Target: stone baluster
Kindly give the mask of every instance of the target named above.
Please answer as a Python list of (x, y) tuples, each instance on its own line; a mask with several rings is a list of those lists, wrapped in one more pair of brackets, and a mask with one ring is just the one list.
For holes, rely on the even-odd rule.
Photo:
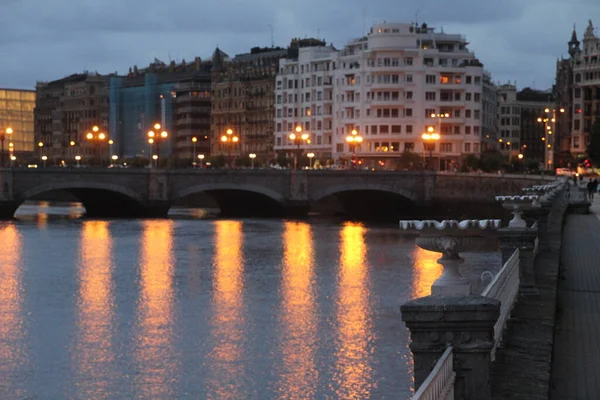
[[(514, 220), (505, 228), (497, 229), (502, 256), (502, 264), (504, 265), (518, 247), (519, 251), (519, 276), (520, 282), (519, 293), (522, 295), (533, 295), (538, 293), (535, 281), (534, 264), (536, 253), (536, 246), (538, 239), (538, 228), (528, 227), (520, 220), (515, 224), (511, 224)], [(516, 207), (522, 212), (525, 210), (542, 209), (538, 201), (540, 196), (536, 195), (528, 195), (526, 196), (497, 196), (495, 200), (503, 202), (503, 207), (514, 210)]]
[(512, 210), (513, 218), (508, 225), (511, 228), (527, 228), (527, 222), (521, 218), (525, 209), (529, 209), (533, 208), (533, 202), (539, 199), (537, 195), (528, 195), (524, 196), (495, 196), (496, 201), (501, 201), (504, 208)]
[(464, 262), (460, 256), (460, 252), (480, 250), (488, 236), (500, 227), (500, 220), (468, 220), (466, 221), (399, 221), (402, 230), (420, 234), (416, 240), (418, 246), (427, 250), (442, 253), (442, 257), (437, 261), (444, 267), (443, 275), (432, 285), (430, 296), (409, 301), (401, 306), (402, 317), (411, 333), (411, 350), (414, 360), (414, 370), (415, 388), (419, 387), (425, 380), (448, 345), (454, 346), (455, 394), (457, 398), (468, 400), (490, 400), (490, 354), (494, 344), (494, 326), (500, 315), (500, 301), (471, 294), (471, 285), (460, 273), (458, 267)]

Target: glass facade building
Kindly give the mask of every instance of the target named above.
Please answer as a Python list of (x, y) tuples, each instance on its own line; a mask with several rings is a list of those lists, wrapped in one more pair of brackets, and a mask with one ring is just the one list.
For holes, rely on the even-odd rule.
[(8, 127), (12, 128), (13, 132), (10, 136), (5, 138), (4, 149), (7, 154), (11, 153), (17, 157), (21, 155), (26, 156), (30, 156), (34, 149), (34, 109), (36, 96), (36, 92), (32, 90), (0, 89), (0, 129), (3, 133)]
[(148, 157), (153, 153), (148, 141), (147, 132), (152, 129), (154, 124), (159, 123), (170, 135), (168, 139), (160, 142), (160, 155), (167, 155), (171, 154), (171, 140), (173, 129), (173, 106), (174, 102), (172, 96), (174, 83), (160, 83), (156, 73), (146, 73), (142, 76), (132, 79), (114, 76), (109, 79), (109, 131), (115, 140), (113, 152), (121, 158), (142, 157)]

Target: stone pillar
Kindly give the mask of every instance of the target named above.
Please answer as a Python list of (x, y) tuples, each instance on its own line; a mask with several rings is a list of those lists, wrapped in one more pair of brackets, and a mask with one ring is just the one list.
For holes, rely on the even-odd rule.
[(540, 207), (530, 209), (525, 211), (525, 215), (526, 219), (537, 222), (538, 226), (538, 232), (540, 235), (546, 233), (547, 227), (547, 222), (548, 216), (551, 210), (552, 205), (550, 203), (542, 202)]
[(454, 369), (456, 373), (455, 388), (455, 398), (466, 400), (487, 400), (491, 398), (490, 387), (491, 351), (494, 345), (494, 326), (500, 315), (500, 301), (482, 296), (471, 295), (458, 297), (430, 296), (409, 301), (401, 306), (402, 318), (411, 333), (410, 349), (413, 354), (415, 390), (421, 385), (430, 373), (448, 345), (454, 346)]
[(538, 294), (538, 291), (535, 280), (534, 268), (536, 244), (538, 240), (538, 229), (525, 227), (527, 228), (502, 228), (498, 230), (503, 265), (507, 262), (517, 248), (519, 249), (519, 277), (520, 281), (519, 290), (519, 295), (533, 295)]

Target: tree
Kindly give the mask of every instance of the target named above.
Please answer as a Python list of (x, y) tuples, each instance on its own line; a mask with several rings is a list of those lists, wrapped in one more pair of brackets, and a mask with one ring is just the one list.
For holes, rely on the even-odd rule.
[(600, 165), (600, 119), (597, 119), (595, 123), (592, 128), (590, 135), (590, 141), (587, 147), (587, 154), (589, 158), (593, 165)]
[(407, 169), (411, 170), (419, 168), (422, 162), (422, 157), (416, 153), (409, 150), (404, 150), (400, 156), (397, 161), (397, 165), (398, 169)]

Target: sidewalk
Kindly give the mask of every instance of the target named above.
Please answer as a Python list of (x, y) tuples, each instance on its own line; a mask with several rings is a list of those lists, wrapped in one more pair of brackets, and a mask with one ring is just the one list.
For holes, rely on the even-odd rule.
[(563, 237), (557, 307), (552, 368), (552, 386), (550, 400), (591, 399), (600, 399), (600, 196), (597, 194), (591, 208), (591, 215), (567, 215)]

